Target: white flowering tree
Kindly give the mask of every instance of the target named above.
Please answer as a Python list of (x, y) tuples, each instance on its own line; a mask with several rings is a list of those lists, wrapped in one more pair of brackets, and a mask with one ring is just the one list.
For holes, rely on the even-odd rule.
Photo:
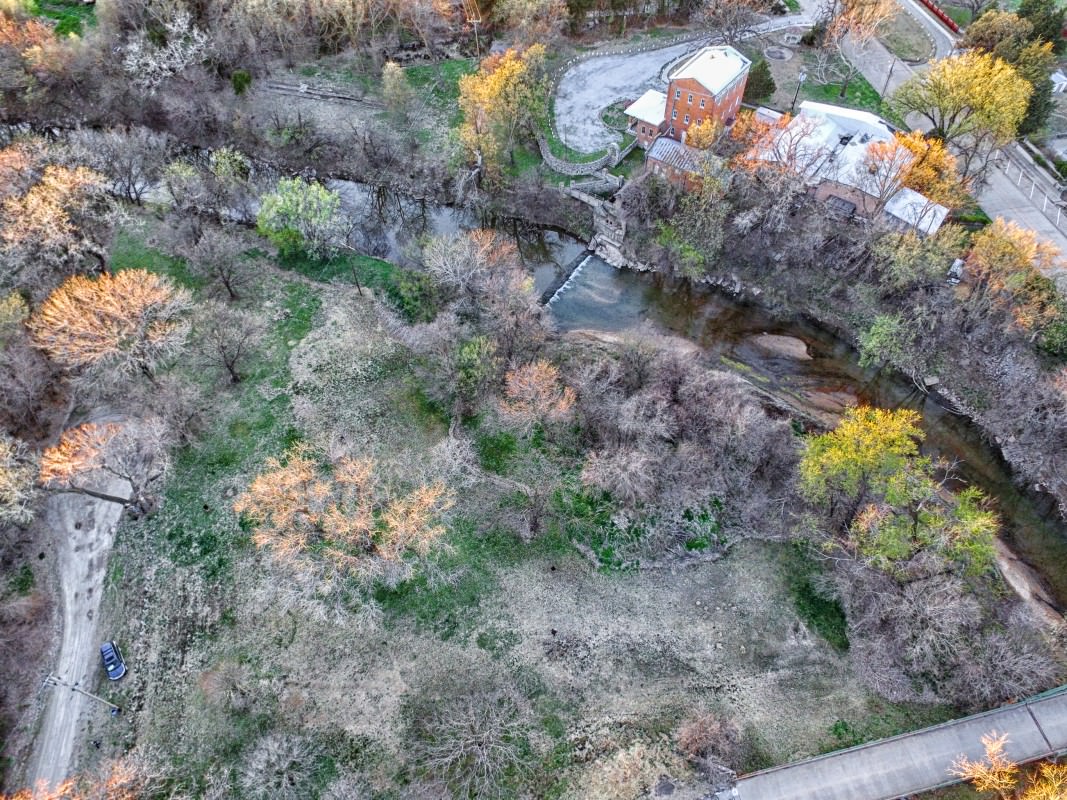
[(181, 72), (188, 67), (204, 60), (208, 53), (208, 35), (194, 25), (187, 10), (179, 10), (164, 26), (165, 33), (162, 44), (157, 44), (143, 31), (124, 47), (123, 68), (133, 83), (146, 92), (153, 93), (167, 79)]

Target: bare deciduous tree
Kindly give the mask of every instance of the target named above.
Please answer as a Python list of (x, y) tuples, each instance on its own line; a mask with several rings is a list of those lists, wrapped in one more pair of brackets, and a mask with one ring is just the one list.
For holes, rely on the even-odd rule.
[(250, 311), (212, 302), (202, 309), (196, 324), (198, 342), (203, 349), (203, 356), (208, 365), (222, 369), (231, 384), (240, 383), (244, 376), (245, 365), (261, 343), (267, 329), (262, 317)]
[[(79, 493), (121, 504), (136, 516), (150, 513), (156, 506), (155, 489), (161, 482), (169, 468), (170, 429), (162, 419), (153, 418), (119, 423), (86, 423), (67, 430), (56, 445), (45, 450), (41, 455), (39, 481), (43, 486), (54, 491)], [(129, 486), (128, 494), (116, 495), (98, 487), (103, 479), (119, 479)]]
[(448, 784), (456, 798), (492, 798), (506, 796), (505, 776), (523, 771), (523, 758), (520, 743), (526, 726), (520, 701), (513, 693), (498, 689), (484, 689), (456, 693), (418, 709), (412, 724), (416, 742), (413, 755), (421, 768)]
[(12, 523), (21, 525), (29, 522), (33, 517), (33, 506), (36, 495), (35, 488), (37, 465), (24, 443), (0, 431), (0, 524)]

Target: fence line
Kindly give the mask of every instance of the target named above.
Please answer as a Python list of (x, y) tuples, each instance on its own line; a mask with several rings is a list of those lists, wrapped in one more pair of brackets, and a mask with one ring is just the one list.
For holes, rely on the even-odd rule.
[[(1027, 193), (1025, 182), (1030, 181), (1028, 196), (1035, 208), (1039, 206), (1042, 213), (1055, 227), (1067, 234), (1067, 214), (1064, 214), (1064, 202), (1058, 194), (1050, 195), (1045, 188), (1037, 189), (1038, 180), (1030, 170), (1015, 161), (1009, 154), (1002, 150), (998, 154), (996, 161), (996, 167), (1023, 192)], [(1039, 194), (1039, 198), (1035, 198), (1035, 194)], [(1055, 215), (1051, 212), (1055, 207)], [(1036, 200), (1040, 198), (1040, 205)]]

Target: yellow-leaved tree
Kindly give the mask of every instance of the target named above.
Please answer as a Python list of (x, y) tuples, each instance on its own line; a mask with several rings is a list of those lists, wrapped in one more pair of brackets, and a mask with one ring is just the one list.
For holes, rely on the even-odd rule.
[(923, 434), (918, 413), (909, 409), (893, 410), (861, 407), (848, 409), (836, 429), (807, 439), (799, 466), (801, 490), (808, 499), (828, 510), (830, 529), (824, 544), (827, 549), (838, 548), (860, 558), (873, 567), (893, 573), (921, 550), (958, 564), (974, 575), (983, 572), (993, 564), (994, 543), (999, 524), (998, 516), (987, 508), (984, 495), (976, 487), (968, 487), (953, 496), (943, 494), (935, 465), (918, 451)]
[(686, 133), (685, 140), (686, 144), (697, 149), (706, 150), (715, 145), (724, 132), (724, 126), (716, 120), (708, 118), (690, 127)]
[(929, 69), (907, 80), (892, 97), (892, 105), (901, 117), (917, 114), (930, 122), (932, 135), (953, 146), (963, 157), (963, 174), (972, 175), (980, 164), (980, 157), (988, 153), (990, 149), (1007, 143), (1014, 137), (1026, 113), (1033, 87), (1011, 65), (989, 53), (969, 51), (932, 62)]
[(1047, 276), (1053, 272), (1060, 261), (1060, 254), (1054, 246), (1038, 237), (1035, 232), (998, 217), (993, 223), (974, 235), (966, 262), (969, 278), (965, 307), (968, 313), (967, 324), (972, 325), (994, 311), (1009, 311), (1011, 322), (1036, 339), (1046, 327), (1060, 318), (1060, 296), (1052, 280)]
[(472, 158), (480, 164), (484, 172), (492, 178), (499, 177), (505, 155), (514, 163), (514, 150), (520, 133), (537, 125), (546, 112), (547, 84), (544, 74), (545, 47), (538, 44), (521, 51), (511, 49), (488, 57), (482, 61), (477, 72), (460, 78), (460, 106), (465, 117), (459, 135)]

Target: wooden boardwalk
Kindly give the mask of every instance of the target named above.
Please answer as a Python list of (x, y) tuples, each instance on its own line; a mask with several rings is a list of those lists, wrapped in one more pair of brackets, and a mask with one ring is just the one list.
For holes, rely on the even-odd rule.
[(956, 782), (947, 770), (960, 753), (976, 760), (984, 755), (980, 738), (991, 731), (1008, 734), (1006, 754), (1021, 763), (1067, 753), (1067, 690), (1065, 686), (1019, 703), (910, 733), (747, 775), (739, 778), (735, 789), (719, 794), (720, 800), (895, 800)]

